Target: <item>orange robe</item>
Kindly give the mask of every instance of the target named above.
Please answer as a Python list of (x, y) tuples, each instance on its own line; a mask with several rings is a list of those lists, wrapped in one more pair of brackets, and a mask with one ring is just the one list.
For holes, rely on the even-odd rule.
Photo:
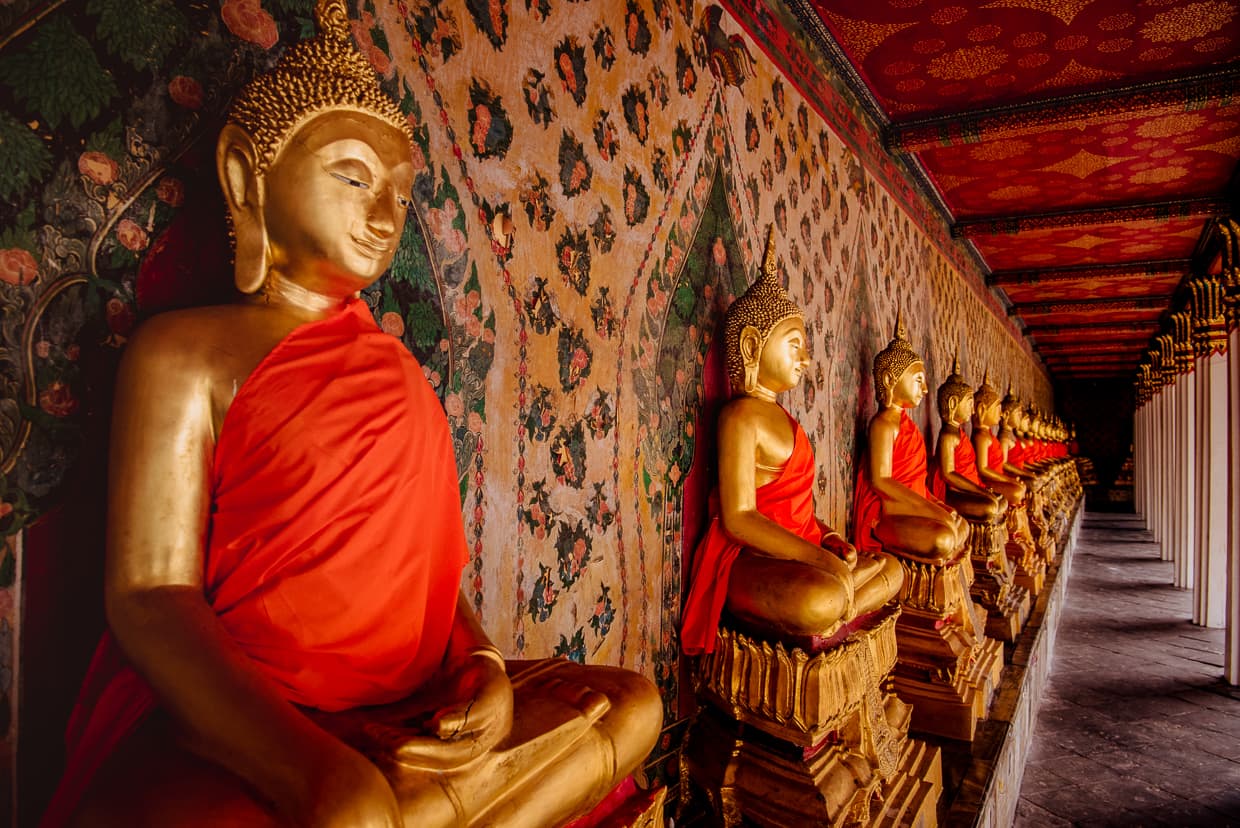
[(1004, 457), (1003, 449), (999, 439), (995, 438), (989, 443), (987, 455), (987, 467), (996, 472), (1003, 473)]
[(1027, 457), (1027, 453), (1026, 448), (1018, 438), (1009, 449), (1006, 460), (1007, 463), (1019, 469), (1024, 469), (1024, 462)]
[[(713, 652), (716, 632), (726, 599), (731, 568), (743, 546), (725, 532), (719, 514), (717, 490), (711, 497), (709, 524), (696, 550), (692, 570), (690, 592), (683, 611), (681, 647), (684, 654), (693, 655)], [(821, 545), (823, 533), (814, 512), (813, 492), (816, 470), (814, 455), (806, 434), (799, 424), (789, 415), (795, 433), (793, 451), (779, 475), (756, 490), (756, 507), (760, 513), (815, 545)]]
[[(899, 428), (893, 444), (892, 459), (892, 478), (923, 497), (929, 495), (926, 484), (927, 458), (925, 442), (922, 434), (906, 412), (902, 411)], [(869, 478), (869, 457), (863, 459), (861, 467), (858, 471), (854, 499), (853, 519), (854, 543), (858, 550), (869, 552), (879, 552), (883, 548), (872, 532), (882, 516), (881, 501)]]
[[(467, 558), (456, 467), (447, 417), (416, 362), (399, 341), (379, 330), (364, 302), (355, 299), (334, 316), (297, 327), (264, 358), (238, 391), (223, 422), (210, 469), (210, 508), (203, 591), (225, 630), (290, 702), (327, 711), (394, 702), (424, 684), (440, 666), (453, 624), (461, 574)], [(56, 825), (69, 818), (99, 765), (159, 702), (106, 633), (96, 652), (68, 728), (66, 772), (43, 825)]]
[[(954, 470), (980, 487), (981, 483), (976, 464), (976, 455), (971, 441), (968, 436), (961, 431), (953, 454)], [(941, 472), (941, 468), (937, 465), (932, 473), (930, 489), (938, 500), (945, 500), (947, 489), (947, 483)]]

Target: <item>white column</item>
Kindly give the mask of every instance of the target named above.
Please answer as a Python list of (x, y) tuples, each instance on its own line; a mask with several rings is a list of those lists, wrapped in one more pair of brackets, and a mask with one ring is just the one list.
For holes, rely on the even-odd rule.
[(1178, 376), (1177, 388), (1179, 392), (1180, 426), (1179, 454), (1177, 459), (1178, 509), (1178, 537), (1175, 574), (1175, 586), (1188, 589), (1194, 586), (1196, 544), (1197, 540), (1195, 484), (1196, 470), (1196, 373), (1191, 371)]
[(1226, 620), (1227, 531), (1228, 512), (1227, 505), (1227, 358), (1218, 352), (1197, 358), (1195, 373), (1196, 405), (1196, 566), (1194, 586), (1194, 623), (1209, 627), (1224, 627)]
[[(1240, 685), (1240, 439), (1229, 439), (1228, 452), (1228, 500), (1229, 526), (1227, 539), (1228, 559), (1225, 659), (1224, 672), (1226, 681), (1233, 685)], [(1240, 435), (1240, 328), (1231, 332), (1227, 358), (1228, 372), (1228, 435)]]
[(1162, 390), (1162, 404), (1163, 426), (1161, 437), (1159, 472), (1161, 482), (1160, 491), (1160, 513), (1158, 539), (1160, 544), (1161, 560), (1166, 561), (1173, 560), (1175, 534), (1173, 505), (1175, 501), (1174, 473), (1173, 462), (1177, 447), (1176, 409), (1174, 405), (1174, 385), (1165, 385)]

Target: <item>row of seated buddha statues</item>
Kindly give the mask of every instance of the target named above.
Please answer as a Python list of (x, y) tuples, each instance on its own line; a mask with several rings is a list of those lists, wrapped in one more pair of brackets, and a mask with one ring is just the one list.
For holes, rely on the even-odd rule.
[(695, 657), (691, 675), (702, 706), (693, 718), (682, 753), (682, 778), (705, 794), (723, 825), (934, 825), (942, 787), (940, 749), (908, 737), (912, 711), (893, 685), (905, 568), (897, 558), (879, 549), (856, 549), (815, 514), (813, 495), (817, 466), (805, 431), (776, 398), (799, 384), (809, 364), (804, 312), (789, 299), (779, 280), (772, 233), (758, 278), (726, 311), (723, 324), (725, 362), (732, 395), (720, 411), (717, 431), (718, 487), (711, 499), (709, 523), (694, 555), (681, 635), (682, 653)]
[(986, 375), (974, 395), (972, 439), (979, 477), (987, 487), (1001, 494), (1009, 505), (1006, 522), (1008, 533), (1006, 551), (1012, 565), (1015, 584), (1025, 589), (1033, 600), (1040, 594), (1045, 583), (1047, 562), (1039, 552), (1029, 523), (1030, 503), (1028, 487), (1017, 471), (1009, 468), (1007, 462), (1007, 445), (994, 433), (1002, 418), (1002, 399)]
[[(869, 425), (868, 444), (859, 469), (853, 504), (856, 544), (861, 551), (889, 553), (899, 560), (905, 576), (899, 596), (902, 611), (896, 627), (898, 654), (893, 680), (899, 696), (913, 705), (913, 728), (918, 731), (954, 739), (972, 740), (979, 720), (985, 719), (1003, 668), (1002, 643), (986, 635), (987, 611), (972, 599), (973, 567), (969, 548), (970, 524), (958, 511), (928, 491), (926, 442), (908, 413), (928, 394), (924, 363), (908, 341), (902, 320), (898, 317), (894, 338), (874, 359), (874, 385), (879, 408)], [(983, 523), (997, 519), (998, 501), (988, 494), (969, 507)]]
[[(486, 635), (459, 588), (467, 551), (449, 422), (419, 366), (399, 340), (380, 331), (359, 292), (386, 271), (401, 237), (413, 182), (410, 124), (353, 44), (343, 0), (319, 0), (316, 36), (289, 49), (270, 72), (257, 76), (237, 98), (217, 143), (217, 166), (234, 233), (237, 303), (161, 314), (144, 323), (127, 348), (118, 382), (113, 423), (105, 591), (109, 626), (88, 672), (68, 733), (66, 771), (42, 825), (47, 826), (552, 826), (586, 815), (634, 788), (628, 777), (651, 752), (662, 726), (662, 703), (652, 682), (629, 670), (556, 660), (507, 662)], [(639, 796), (631, 824), (662, 825), (660, 798)]]
[(972, 440), (962, 429), (975, 411), (975, 391), (960, 373), (958, 358), (953, 363), (952, 372), (936, 392), (941, 425), (933, 465), (930, 489), (934, 497), (955, 509), (969, 524), (968, 546), (974, 573), (971, 595), (987, 612), (986, 634), (1006, 642), (1014, 642), (1030, 612), (1030, 591), (1014, 582), (1013, 567), (1007, 552), (1008, 529), (1006, 523), (1009, 504), (1002, 494), (983, 483)]

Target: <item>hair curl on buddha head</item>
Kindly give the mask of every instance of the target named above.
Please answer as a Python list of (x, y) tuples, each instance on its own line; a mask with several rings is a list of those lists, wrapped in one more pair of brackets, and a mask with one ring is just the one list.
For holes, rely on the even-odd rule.
[(875, 392), (881, 407), (885, 407), (890, 404), (891, 389), (911, 364), (923, 362), (921, 357), (912, 347), (908, 339), (902, 316), (902, 311), (898, 311), (893, 338), (885, 348), (875, 356), (873, 366), (873, 374), (875, 385)]
[(953, 358), (952, 372), (940, 386), (937, 391), (937, 404), (940, 417), (944, 422), (948, 422), (953, 409), (964, 399), (972, 394), (973, 389), (960, 373), (958, 354)]
[(1000, 401), (1000, 396), (996, 389), (989, 384), (988, 369), (984, 374), (982, 382), (974, 392), (974, 402), (975, 410), (979, 410), (985, 406), (991, 405)]
[(775, 255), (774, 226), (769, 229), (763, 262), (757, 278), (743, 295), (736, 299), (726, 311), (724, 319), (725, 355), (726, 367), (733, 390), (751, 391), (756, 379), (757, 357), (748, 365), (741, 351), (741, 338), (744, 331), (751, 327), (756, 330), (759, 338), (757, 353), (759, 357), (771, 333), (778, 324), (790, 318), (804, 319), (804, 313), (789, 297), (780, 283)]
[(328, 111), (350, 110), (375, 117), (401, 132), (412, 145), (412, 130), (396, 103), (380, 89), (373, 67), (353, 44), (344, 0), (319, 0), (314, 11), (318, 34), (290, 47), (271, 70), (256, 77), (244, 87), (233, 103), (227, 121), (240, 126), (253, 140), (257, 156), (255, 173), (261, 175), (274, 161), (286, 143), (307, 120)]

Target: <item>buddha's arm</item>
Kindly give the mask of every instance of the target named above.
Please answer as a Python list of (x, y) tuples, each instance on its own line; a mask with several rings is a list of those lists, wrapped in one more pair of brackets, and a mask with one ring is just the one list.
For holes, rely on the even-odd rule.
[(375, 766), (309, 721), (253, 665), (219, 623), (203, 594), (204, 544), (209, 506), (208, 471), (213, 440), (210, 374), (202, 368), (204, 356), (165, 320), (155, 319), (132, 340), (119, 375), (112, 433), (105, 597), (109, 623), (118, 644), (155, 691), (163, 707), (179, 725), (188, 748), (245, 779), (295, 824), (322, 826), (398, 826), (396, 798)]
[(869, 468), (871, 484), (884, 502), (884, 508), (896, 507), (893, 513), (926, 516), (950, 523), (954, 521), (954, 513), (938, 503), (920, 495), (893, 478), (893, 454), (895, 441), (899, 428), (898, 421), (893, 423), (880, 412), (871, 423), (870, 431)]
[(955, 469), (955, 452), (960, 439), (966, 439), (958, 433), (945, 432), (940, 435), (938, 450), (940, 473), (951, 489), (989, 497), (990, 493)]
[(802, 561), (827, 570), (848, 584), (849, 566), (835, 554), (831, 554), (768, 518), (757, 510), (756, 462), (758, 438), (758, 428), (754, 420), (734, 407), (725, 407), (720, 416), (718, 433), (720, 516), (723, 528), (733, 539), (742, 544), (772, 557)]

